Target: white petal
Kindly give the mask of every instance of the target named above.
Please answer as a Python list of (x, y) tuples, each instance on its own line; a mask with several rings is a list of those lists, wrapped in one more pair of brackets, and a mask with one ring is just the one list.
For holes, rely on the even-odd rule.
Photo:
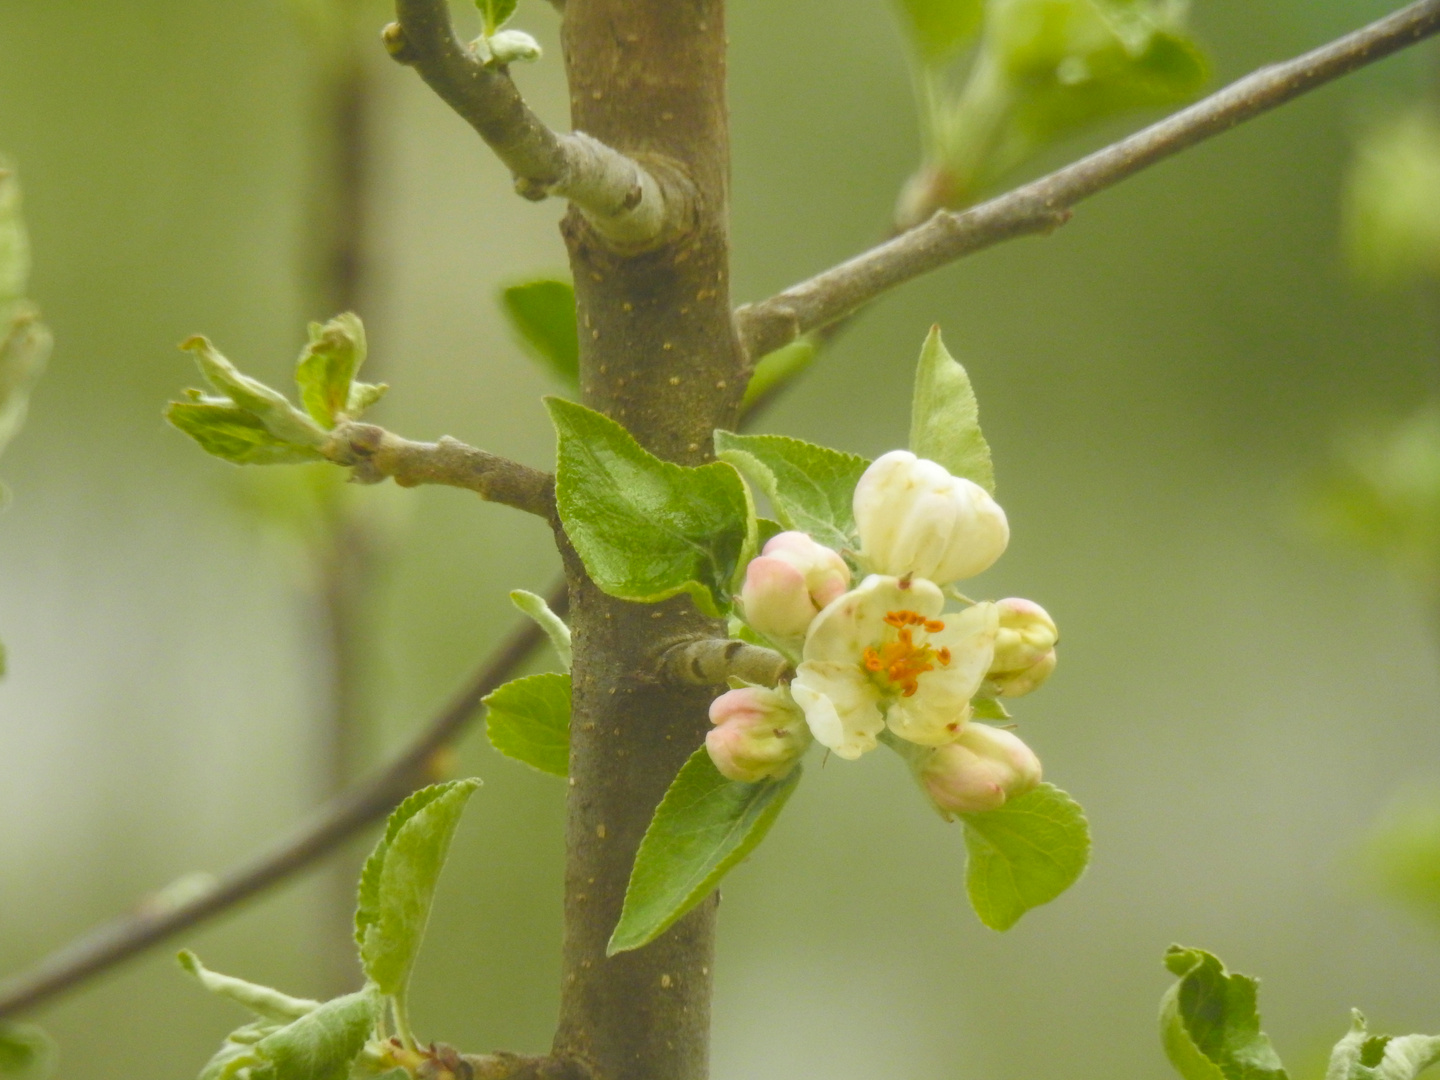
[(887, 724), (894, 734), (908, 741), (927, 746), (943, 746), (955, 741), (966, 727), (971, 715), (971, 706), (968, 698), (955, 698), (933, 693), (927, 696), (918, 693), (910, 698), (900, 698), (893, 703), (886, 714)]
[(816, 740), (843, 758), (855, 759), (876, 746), (876, 738), (885, 725), (878, 706), (879, 692), (856, 664), (825, 662), (807, 662), (800, 665), (790, 691), (794, 699), (804, 711), (807, 723)]
[(927, 617), (934, 617), (943, 610), (944, 598), (938, 586), (922, 579), (914, 579), (902, 586), (901, 579), (879, 575), (870, 575), (855, 589), (842, 595), (822, 610), (811, 624), (806, 638), (803, 656), (808, 661), (829, 661), (859, 665), (865, 649), (884, 641), (888, 629), (883, 620), (887, 613), (900, 610), (914, 611)]
[(967, 701), (978, 690), (992, 663), (999, 622), (999, 612), (996, 604), (985, 602), (944, 616), (945, 629), (929, 636), (929, 643), (934, 649), (948, 648), (952, 656), (949, 665), (924, 674), (920, 679), (917, 697), (932, 691), (951, 697), (963, 695)]

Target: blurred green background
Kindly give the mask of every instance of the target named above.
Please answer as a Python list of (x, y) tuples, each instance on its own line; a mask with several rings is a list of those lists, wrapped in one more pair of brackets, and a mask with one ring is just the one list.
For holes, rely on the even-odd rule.
[[(1357, 1004), (1382, 1031), (1440, 1030), (1440, 936), (1378, 898), (1358, 848), (1396, 792), (1440, 781), (1440, 675), (1430, 597), (1374, 564), (1317, 544), (1301, 513), (1338, 429), (1403, 416), (1440, 387), (1440, 301), (1422, 289), (1370, 293), (1345, 271), (1339, 225), (1344, 168), (1365, 118), (1418, 93), (1434, 49), (1388, 61), (1096, 197), (1062, 232), (981, 255), (886, 298), (766, 419), (766, 427), (872, 456), (905, 440), (911, 365), (927, 326), (938, 320), (976, 383), (1015, 540), (977, 590), (1041, 600), (1064, 631), (1059, 675), (1016, 713), (1048, 772), (1090, 811), (1096, 858), (1081, 885), (1004, 936), (983, 929), (964, 901), (962, 839), (924, 806), (898, 762), (882, 755), (814, 770), (768, 842), (724, 887), (714, 1053), (716, 1079), (951, 1080), (1169, 1076), (1153, 1027), (1165, 946), (1174, 940), (1215, 950), (1237, 969), (1262, 975), (1265, 1024), (1295, 1073), (1310, 1076)], [(320, 800), (316, 613), (286, 545), (244, 511), (235, 473), (162, 424), (161, 405), (196, 376), (175, 342), (201, 331), (252, 373), (279, 381), (304, 339), (304, 275), (316, 86), (310, 55), (280, 0), (89, 0), (57, 5), (0, 0), (0, 146), (22, 169), (36, 264), (32, 287), (58, 342), (26, 428), (3, 462), (15, 502), (0, 518), (0, 629), (12, 664), (0, 698), (0, 970), (17, 968), (186, 872), (221, 871), (291, 825)], [(373, 271), (364, 308), (374, 363), (395, 387), (376, 419), (415, 439), (447, 434), (543, 466), (553, 443), (537, 396), (552, 389), (511, 340), (492, 297), (501, 281), (564, 266), (556, 203), (524, 204), (469, 128), (377, 47)], [(918, 151), (903, 44), (883, 0), (736, 0), (731, 4), (735, 300), (759, 299), (878, 238)], [(546, 1047), (557, 1003), (563, 785), (492, 753), (477, 732), (463, 745), (459, 769), (485, 778), (462, 827), (417, 976), (413, 1011), (421, 1034), (473, 1049)], [(365, 489), (358, 500), (386, 521), (387, 568), (373, 602), (377, 657), (366, 678), (371, 763), (402, 743), (514, 620), (507, 589), (543, 589), (557, 566), (542, 525), (457, 491)], [(192, 985), (164, 949), (39, 1013), (62, 1047), (60, 1076), (190, 1078), (239, 1016)], [(317, 872), (182, 940), (217, 968), (304, 994), (323, 994), (327, 877)], [(1197, 1), (1192, 21), (1222, 80), (1311, 46), (1396, 5), (1372, 0)], [(544, 117), (566, 124), (554, 10), (526, 0), (518, 18), (550, 51), (518, 79)], [(1051, 152), (1049, 165), (1132, 125), (1119, 124)]]

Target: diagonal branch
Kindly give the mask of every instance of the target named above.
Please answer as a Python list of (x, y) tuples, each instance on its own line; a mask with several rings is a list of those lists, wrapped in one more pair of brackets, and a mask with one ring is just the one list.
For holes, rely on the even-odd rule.
[(448, 11), (448, 0), (396, 0), (397, 22), (387, 25), (382, 38), (393, 59), (415, 68), (427, 84), (479, 133), (515, 175), (517, 192), (536, 201), (554, 193), (573, 202), (599, 234), (619, 250), (645, 250), (669, 241), (688, 229), (693, 213), (693, 186), (677, 164), (654, 156), (639, 162), (580, 132), (565, 134), (553, 132), (525, 105), (504, 64), (485, 63), (457, 39)]
[[(309, 866), (371, 824), (382, 819), (417, 787), (434, 777), (437, 757), (468, 728), (484, 697), (503, 684), (545, 637), (538, 625), (528, 619), (511, 633), (471, 680), (388, 767), (327, 803), (292, 835), (196, 894), (168, 903), (162, 895), (61, 948), (31, 968), (0, 983), (0, 1020), (36, 1007), (166, 939), (236, 905)], [(568, 595), (562, 582), (547, 599), (552, 609), (564, 613)]]
[(1069, 219), (1073, 205), (1172, 155), (1440, 31), (1440, 0), (1419, 0), (1393, 14), (1295, 59), (1263, 68), (1170, 117), (1036, 181), (964, 212), (939, 212), (922, 225), (764, 301), (740, 307), (735, 318), (752, 362), (806, 333), (839, 320), (891, 288), (966, 256), (1015, 237), (1051, 232)]
[(353, 468), (355, 479), (363, 483), (377, 483), (390, 476), (402, 487), (436, 484), (472, 490), (488, 501), (504, 504), (554, 521), (556, 516), (553, 475), (478, 449), (446, 436), (435, 443), (413, 442), (374, 425), (350, 422), (336, 426), (322, 452), (330, 461)]

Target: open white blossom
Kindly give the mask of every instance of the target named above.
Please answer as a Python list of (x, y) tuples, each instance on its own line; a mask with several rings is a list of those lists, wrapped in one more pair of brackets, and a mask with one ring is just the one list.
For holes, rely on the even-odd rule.
[(939, 464), (898, 449), (880, 456), (862, 475), (853, 494), (853, 509), (860, 540), (859, 559), (871, 572), (902, 577), (910, 573), (941, 586), (982, 573), (1003, 554), (1009, 539), (1009, 526), (1003, 510), (983, 488), (967, 479), (955, 477)]
[(970, 703), (992, 662), (998, 619), (995, 604), (983, 603), (943, 616), (944, 597), (937, 585), (925, 579), (870, 575), (856, 588), (827, 605), (811, 625), (791, 691), (817, 741), (842, 757), (853, 759), (875, 747), (877, 737), (886, 725), (897, 736), (922, 745), (939, 746), (955, 741), (970, 717)]

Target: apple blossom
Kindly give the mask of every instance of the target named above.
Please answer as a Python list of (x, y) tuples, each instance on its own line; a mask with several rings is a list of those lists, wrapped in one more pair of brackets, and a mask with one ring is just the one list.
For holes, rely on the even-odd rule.
[(944, 597), (937, 585), (925, 579), (870, 575), (855, 589), (826, 606), (811, 626), (791, 691), (816, 739), (841, 757), (854, 759), (875, 746), (878, 734), (887, 726), (896, 736), (923, 745), (938, 746), (955, 740), (970, 717), (970, 702), (991, 665), (998, 620), (995, 604), (983, 603), (943, 616)]
[(1026, 744), (1011, 732), (987, 724), (971, 723), (965, 727), (956, 741), (933, 750), (918, 767), (919, 781), (942, 814), (979, 812), (998, 809), (1011, 799), (1031, 791), (1040, 783), (1042, 772), (1039, 760)]
[(942, 585), (980, 574), (998, 559), (1008, 545), (1009, 527), (1004, 512), (985, 490), (968, 479), (955, 477), (938, 464), (898, 449), (882, 455), (861, 475), (852, 500), (860, 541), (859, 559), (871, 572), (902, 577), (910, 573)]
[(788, 774), (813, 740), (803, 716), (786, 689), (773, 690), (757, 686), (747, 686), (724, 693), (712, 702), (708, 713), (714, 726), (706, 736), (706, 748), (718, 771), (729, 779), (748, 783), (782, 778)]
[(1059, 636), (1055, 623), (1044, 609), (1031, 601), (1017, 598), (1010, 598), (998, 602), (999, 622), (994, 659), (987, 677), (987, 688), (1002, 697), (1017, 697), (1029, 693), (1043, 683), (1055, 669), (1057, 662), (1055, 646)]
[(745, 619), (754, 629), (780, 643), (798, 647), (811, 623), (822, 608), (844, 593), (850, 583), (850, 570), (838, 553), (818, 543), (802, 532), (788, 531), (777, 534), (767, 542), (761, 554), (748, 564), (740, 599)]

